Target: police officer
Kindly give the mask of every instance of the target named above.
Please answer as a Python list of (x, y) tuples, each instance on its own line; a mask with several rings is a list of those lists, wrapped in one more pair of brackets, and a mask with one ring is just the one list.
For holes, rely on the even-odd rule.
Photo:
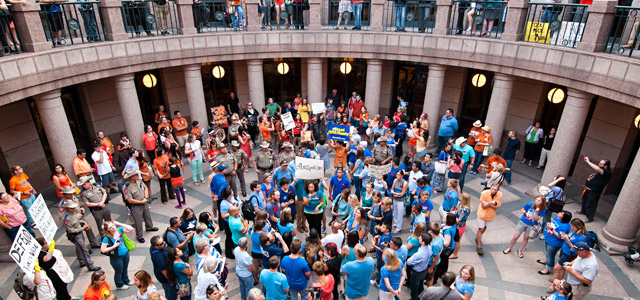
[(273, 150), (269, 149), (269, 142), (263, 141), (260, 145), (261, 149), (256, 152), (256, 154), (252, 157), (253, 161), (253, 165), (256, 170), (259, 179), (266, 172), (273, 172), (276, 166), (276, 156)]
[(144, 221), (146, 229), (148, 232), (158, 231), (158, 228), (153, 226), (153, 222), (150, 215), (148, 200), (149, 198), (149, 191), (141, 180), (139, 180), (138, 170), (134, 169), (129, 169), (124, 173), (124, 178), (127, 182), (123, 185), (123, 193), (125, 197), (125, 201), (131, 205), (131, 214), (133, 217), (134, 223), (136, 230), (136, 239), (141, 243), (146, 243), (143, 237), (142, 222)]
[(293, 146), (294, 145), (289, 142), (284, 142), (282, 146), (283, 151), (279, 154), (279, 161), (281, 162), (283, 161), (288, 164), (290, 162), (294, 160), (295, 160), (295, 156), (296, 156), (293, 150)]
[(391, 150), (387, 145), (387, 138), (383, 136), (382, 136), (377, 139), (377, 144), (373, 149), (373, 156), (376, 162), (376, 164), (380, 165), (384, 165), (390, 162), (393, 157), (392, 151)]
[(238, 195), (237, 192), (236, 179), (235, 181), (237, 166), (238, 168), (238, 163), (234, 155), (228, 152), (227, 146), (223, 143), (220, 143), (218, 146), (220, 153), (216, 158), (216, 162), (227, 166), (228, 168), (226, 173), (224, 174), (225, 180), (234, 192), (234, 195)]
[[(80, 219), (83, 217), (79, 210), (80, 207), (77, 202), (71, 199), (66, 199), (63, 203), (63, 208), (65, 213), (63, 217), (63, 224), (67, 233), (67, 238), (76, 246), (76, 255), (81, 267), (87, 266), (89, 271), (96, 271), (102, 269), (99, 267), (94, 267), (89, 251), (86, 246), (82, 232), (86, 230), (90, 230), (89, 224), (85, 221)], [(75, 188), (67, 187), (75, 191)]]
[[(78, 207), (77, 211), (81, 216), (83, 222), (89, 224), (83, 218), (85, 212), (81, 202), (74, 196), (76, 189), (73, 187), (67, 186), (69, 187), (64, 187), (60, 190), (63, 196), (62, 206), (66, 200), (70, 200), (74, 202)], [(91, 246), (91, 248), (100, 248), (101, 245), (96, 240), (95, 236), (90, 226), (88, 226), (84, 229)], [(59, 220), (64, 221), (64, 215), (67, 213), (64, 211), (64, 207), (62, 207), (62, 213)]]
[(248, 162), (248, 155), (245, 151), (240, 148), (240, 143), (236, 140), (231, 140), (231, 153), (235, 158), (237, 163), (236, 174), (240, 183), (243, 198), (247, 196), (246, 191), (246, 183), (244, 175)]
[(103, 221), (112, 221), (111, 215), (111, 211), (108, 205), (108, 194), (105, 189), (100, 186), (92, 184), (90, 181), (92, 177), (88, 176), (81, 176), (76, 186), (80, 186), (84, 189), (80, 195), (80, 199), (90, 210), (94, 218), (98, 228), (99, 233), (103, 239), (104, 236), (103, 229)]
[(229, 135), (229, 141), (236, 140), (238, 139), (240, 124), (238, 115), (234, 113), (231, 117), (231, 124), (230, 124), (228, 129)]

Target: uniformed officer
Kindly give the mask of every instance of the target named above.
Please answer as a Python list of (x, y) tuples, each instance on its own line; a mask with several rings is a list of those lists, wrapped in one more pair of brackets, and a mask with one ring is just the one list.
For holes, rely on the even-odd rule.
[(158, 231), (158, 228), (153, 226), (153, 222), (150, 215), (148, 200), (149, 196), (149, 191), (141, 180), (139, 180), (138, 170), (134, 169), (129, 169), (124, 173), (124, 178), (127, 182), (123, 185), (123, 192), (125, 199), (131, 206), (131, 215), (133, 216), (134, 224), (136, 231), (136, 239), (141, 243), (145, 243), (143, 236), (142, 224), (143, 220), (147, 231), (151, 232), (154, 231)]
[(284, 142), (282, 146), (283, 151), (279, 154), (279, 161), (281, 162), (283, 161), (288, 164), (290, 162), (294, 160), (295, 160), (295, 156), (296, 156), (293, 150), (293, 146), (294, 145), (289, 142)]
[[(70, 200), (74, 202), (78, 207), (77, 212), (81, 215), (82, 221), (88, 224), (83, 217), (85, 214), (84, 208), (79, 200), (74, 195), (76, 190), (75, 187), (68, 186), (61, 189), (61, 191), (63, 198), (62, 206), (66, 200)], [(89, 241), (91, 248), (100, 248), (100, 243), (96, 239), (91, 227), (88, 226), (85, 228), (85, 232)], [(62, 215), (60, 215), (60, 218), (63, 222), (65, 213), (64, 207), (62, 207)]]
[(260, 145), (261, 149), (257, 151), (253, 157), (252, 157), (254, 169), (256, 169), (257, 174), (260, 179), (265, 172), (273, 172), (276, 166), (277, 166), (276, 161), (276, 156), (273, 150), (269, 149), (269, 142), (263, 141)]
[(102, 229), (104, 221), (111, 221), (111, 211), (108, 205), (108, 194), (105, 189), (100, 186), (91, 183), (90, 181), (92, 177), (88, 176), (82, 176), (77, 183), (77, 186), (81, 186), (83, 190), (80, 195), (80, 199), (90, 210), (95, 220), (99, 233), (102, 238), (104, 237), (103, 229)]
[(228, 167), (227, 171), (224, 175), (225, 179), (227, 183), (231, 188), (234, 192), (234, 195), (237, 195), (237, 187), (235, 178), (236, 176), (236, 172), (238, 165), (238, 163), (234, 155), (228, 152), (227, 146), (223, 143), (221, 143), (217, 146), (220, 153), (216, 158), (216, 162), (227, 166)]
[(63, 217), (63, 224), (67, 233), (67, 238), (76, 246), (76, 255), (81, 267), (87, 266), (89, 271), (96, 271), (102, 269), (99, 267), (94, 267), (89, 251), (86, 246), (82, 232), (86, 230), (90, 230), (89, 224), (85, 221), (81, 219), (82, 215), (79, 211), (80, 206), (73, 199), (66, 199), (63, 203), (63, 208), (65, 213)]
[(393, 155), (391, 149), (387, 146), (386, 141), (387, 143), (387, 138), (383, 136), (382, 136), (377, 139), (377, 144), (373, 149), (373, 156), (376, 162), (376, 164), (383, 165), (384, 165), (390, 162), (393, 157)]
[(236, 140), (231, 140), (231, 153), (235, 158), (237, 163), (236, 174), (240, 183), (243, 198), (247, 196), (246, 191), (246, 183), (244, 173), (246, 169), (248, 162), (248, 155), (245, 151), (240, 148), (240, 143)]
[(234, 113), (231, 117), (231, 124), (230, 124), (228, 129), (229, 135), (229, 139), (230, 141), (238, 139), (240, 124), (238, 115)]

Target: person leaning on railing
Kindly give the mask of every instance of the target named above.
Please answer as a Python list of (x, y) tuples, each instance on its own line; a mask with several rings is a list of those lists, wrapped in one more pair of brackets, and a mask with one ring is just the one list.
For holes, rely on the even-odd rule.
[[(62, 31), (64, 28), (64, 24), (63, 20), (62, 9), (60, 5), (54, 4), (46, 5), (45, 4), (44, 9), (46, 13), (46, 18), (49, 27), (51, 31), (51, 35), (52, 41), (54, 45), (62, 45), (66, 44), (62, 37)], [(42, 3), (65, 2), (65, 0), (41, 0), (38, 2)]]
[[(1, 42), (3, 51), (0, 51), (0, 57), (5, 53), (10, 53), (20, 51), (17, 47), (19, 43), (16, 32), (14, 22), (10, 16), (1, 18), (5, 19), (0, 21), (0, 32), (5, 33), (10, 31), (11, 35), (0, 34), (0, 42)], [(4, 0), (0, 0), (0, 15), (6, 14), (10, 15), (9, 8)], [(7, 0), (8, 3), (12, 5), (20, 5), (29, 3), (25, 0)]]
[[(89, 42), (99, 41), (99, 38), (96, 19), (94, 9), (94, 3), (81, 3), (76, 5), (81, 13), (85, 30), (86, 37)], [(79, 2), (86, 2), (91, 0), (76, 0)]]

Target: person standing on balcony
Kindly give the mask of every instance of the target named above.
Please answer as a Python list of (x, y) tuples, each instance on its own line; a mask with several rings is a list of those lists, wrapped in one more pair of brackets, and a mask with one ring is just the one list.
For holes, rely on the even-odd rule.
[(51, 33), (52, 42), (54, 46), (59, 45), (64, 45), (67, 43), (63, 41), (62, 32), (64, 28), (62, 12), (62, 7), (59, 5), (53, 3), (58, 2), (65, 2), (65, 0), (41, 0), (40, 3), (52, 3), (48, 5), (44, 6), (44, 9), (46, 13), (46, 19), (48, 23)]
[(142, 26), (144, 31), (146, 32), (149, 37), (154, 35), (150, 30), (149, 24), (146, 19), (147, 9), (144, 2), (131, 0), (124, 5), (127, 12), (125, 19), (125, 26), (131, 26), (134, 32), (136, 38), (140, 37), (140, 31), (139, 27)]
[(405, 0), (394, 0), (395, 16), (395, 20), (396, 32), (405, 32), (405, 19), (406, 15), (407, 1)]
[[(266, 26), (270, 27), (267, 29), (272, 30), (271, 23), (272, 16), (271, 15), (271, 11), (273, 4), (273, 0), (260, 0), (260, 4), (263, 8), (263, 18), (264, 22), (262, 28), (264, 30)], [(259, 8), (259, 14), (260, 12), (260, 6)]]
[[(227, 5), (234, 7), (234, 12), (231, 16), (234, 31), (236, 31), (242, 26), (243, 22), (243, 17), (242, 0), (229, 0)], [(232, 91), (230, 94), (230, 100), (238, 100), (235, 102), (229, 102), (235, 104), (236, 106), (235, 110), (233, 110), (229, 107), (230, 113), (239, 113), (239, 109), (238, 105), (239, 101)]]
[[(80, 11), (83, 21), (85, 30), (86, 38), (88, 42), (94, 42), (100, 40), (98, 33), (97, 24), (93, 4), (88, 3), (86, 4), (77, 4), (77, 6)], [(78, 2), (85, 2), (90, 0), (78, 0)]]
[(153, 8), (154, 6), (155, 13), (158, 17), (158, 25), (156, 26), (160, 27), (161, 35), (165, 35), (169, 34), (167, 22), (169, 14), (169, 8), (167, 4), (167, 0), (157, 0), (153, 2)]
[(305, 30), (304, 29), (304, 25), (305, 27), (304, 20), (304, 11), (305, 7), (304, 2), (303, 0), (294, 0), (294, 2), (293, 6), (295, 10), (295, 29)]
[(341, 0), (339, 1), (338, 12), (338, 22), (336, 26), (337, 31), (340, 27), (341, 20), (344, 20), (344, 28), (346, 31), (348, 23), (348, 22), (350, 18), (350, 15), (344, 13), (347, 12), (351, 13), (352, 11), (352, 5), (351, 0)]
[(428, 21), (431, 15), (431, 10), (433, 9), (434, 3), (435, 2), (430, 2), (425, 0), (421, 0), (418, 2), (419, 16), (418, 18), (419, 22), (419, 32), (424, 33), (426, 29)]
[(352, 2), (352, 6), (354, 17), (354, 26), (351, 30), (361, 30), (362, 22), (362, 18), (363, 0), (353, 0)]

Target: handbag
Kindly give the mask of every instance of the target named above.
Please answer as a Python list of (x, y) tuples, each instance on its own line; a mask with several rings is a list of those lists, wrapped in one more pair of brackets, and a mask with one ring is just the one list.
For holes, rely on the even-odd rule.
[(436, 162), (435, 167), (435, 172), (438, 174), (445, 174), (447, 169), (447, 165), (446, 163)]
[(553, 212), (558, 213), (562, 211), (563, 211), (564, 204), (563, 197), (565, 195), (561, 195), (560, 199), (557, 199), (555, 193), (554, 196), (548, 201), (547, 205), (547, 209), (549, 213)]
[(529, 237), (533, 239), (537, 238), (542, 232), (542, 225), (538, 222), (536, 222), (532, 227), (529, 234)]
[(483, 156), (491, 156), (493, 153), (493, 147), (491, 146), (485, 146), (484, 150), (483, 151)]
[(180, 297), (186, 297), (191, 295), (191, 287), (189, 283), (188, 282), (184, 284), (182, 284), (178, 283), (178, 288), (177, 295)]
[(123, 241), (125, 245), (129, 251), (130, 252), (136, 249), (136, 243), (131, 240), (127, 237), (125, 233), (122, 234), (123, 240)]

